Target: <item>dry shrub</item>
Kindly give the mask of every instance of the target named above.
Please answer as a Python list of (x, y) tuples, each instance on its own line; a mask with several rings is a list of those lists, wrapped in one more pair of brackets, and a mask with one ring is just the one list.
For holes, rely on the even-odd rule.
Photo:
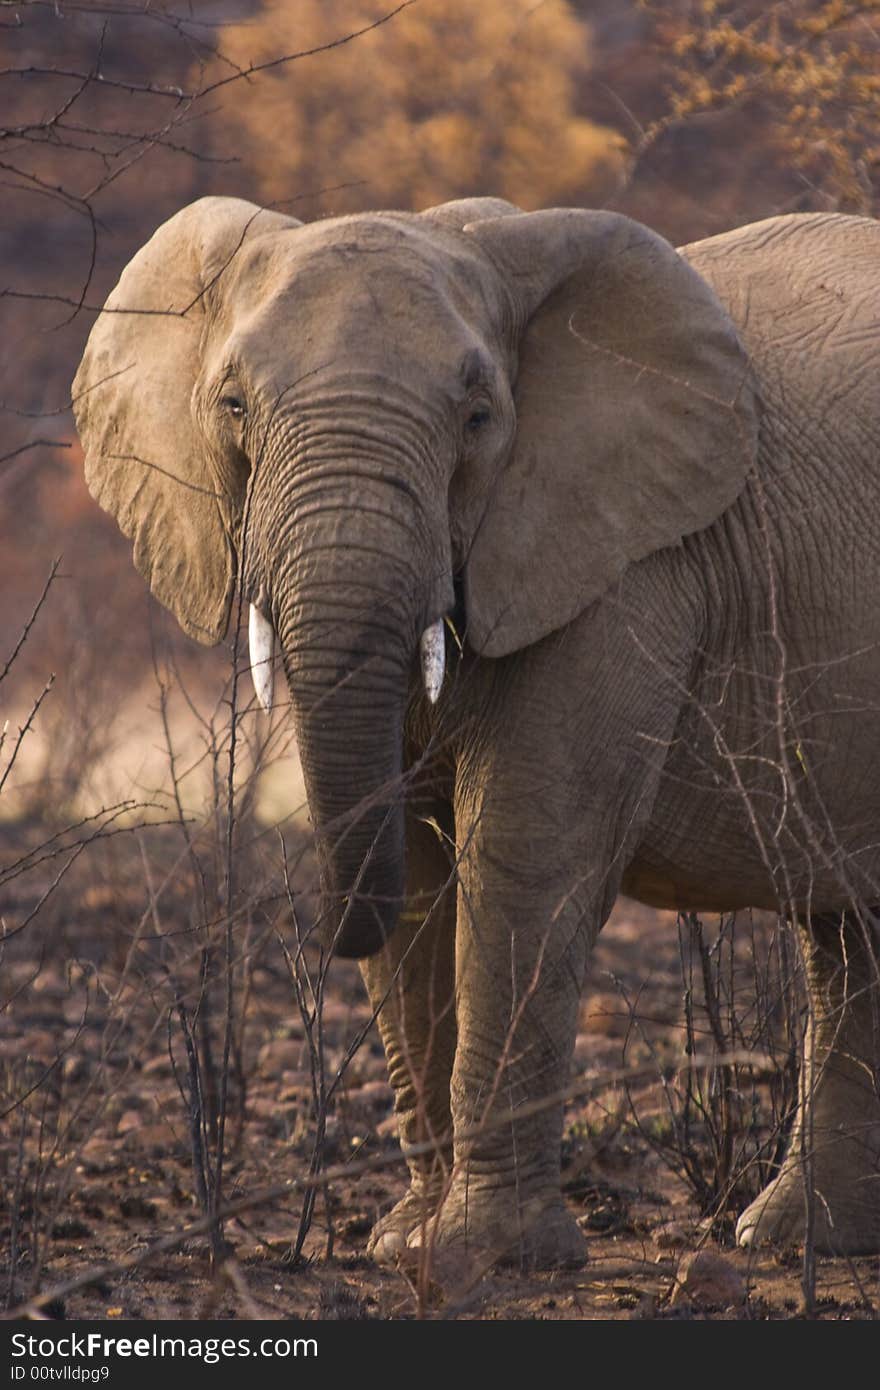
[(754, 0), (699, 0), (672, 6), (650, 2), (645, 7), (655, 15), (658, 37), (674, 51), (676, 67), (668, 114), (648, 132), (651, 138), (674, 124), (752, 105), (762, 111), (771, 145), (791, 162), (809, 185), (820, 190), (835, 208), (869, 214), (876, 210), (880, 175), (880, 3), (876, 0), (793, 0), (769, 6)]
[[(802, 1038), (802, 983), (796, 942), (787, 923), (751, 912), (720, 917), (717, 932), (707, 929), (695, 913), (680, 915), (678, 925), (685, 1022), (685, 1065), (666, 1088), (670, 1119), (667, 1146), (674, 1168), (683, 1174), (704, 1212), (718, 1232), (729, 1233), (739, 1212), (770, 1182), (782, 1161), (796, 1105)], [(707, 1056), (708, 1066), (692, 1066), (689, 1059)], [(766, 1057), (766, 1067), (742, 1060)]]
[[(354, 41), (256, 74), (249, 82), (247, 96), (238, 82), (220, 119), (229, 150), (245, 158), (266, 201), (282, 205), (323, 188), (337, 190), (330, 199), (334, 212), (371, 206), (419, 208), (454, 197), (491, 193), (531, 207), (581, 201), (610, 184), (621, 166), (621, 137), (577, 114), (577, 94), (591, 66), (589, 32), (564, 0), (538, 6), (507, 0), (422, 0)], [(223, 55), (244, 69), (327, 45), (379, 19), (392, 8), (383, 0), (303, 0), (266, 6), (255, 21), (228, 25), (219, 37)]]

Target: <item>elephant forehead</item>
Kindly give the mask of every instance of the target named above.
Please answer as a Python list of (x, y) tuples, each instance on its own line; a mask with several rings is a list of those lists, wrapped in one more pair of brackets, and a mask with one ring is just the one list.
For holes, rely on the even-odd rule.
[(318, 296), (313, 310), (300, 299), (279, 297), (251, 312), (218, 347), (216, 366), (231, 364), (257, 392), (305, 397), (331, 388), (355, 389), (357, 382), (392, 383), (426, 403), (428, 395), (441, 399), (463, 397), (475, 372), (474, 364), (486, 364), (485, 374), (491, 374), (491, 358), (480, 335), (452, 309), (421, 293), (417, 285), (406, 291), (378, 296), (360, 292), (331, 298)]
[(214, 364), (232, 363), (255, 388), (277, 390), (307, 378), (313, 387), (335, 377), (377, 373), (424, 390), (430, 383), (457, 396), (468, 387), (474, 364), (494, 361), (480, 326), (431, 283), (396, 269), (376, 266), (357, 276), (329, 280), (322, 274), (303, 274), (258, 302), (242, 299), (242, 308), (228, 315), (228, 332), (215, 339)]
[(491, 280), (494, 273), (478, 249), (460, 234), (439, 226), (426, 226), (405, 214), (375, 214), (334, 219), (270, 233), (241, 246), (220, 273), (217, 284), (221, 299), (236, 311), (278, 308), (289, 312), (291, 305), (302, 314), (313, 301), (332, 313), (350, 307), (360, 319), (370, 310), (375, 321), (399, 314), (412, 314), (414, 308), (426, 313), (433, 303), (440, 318), (452, 311), (470, 316), (481, 305), (491, 312)]

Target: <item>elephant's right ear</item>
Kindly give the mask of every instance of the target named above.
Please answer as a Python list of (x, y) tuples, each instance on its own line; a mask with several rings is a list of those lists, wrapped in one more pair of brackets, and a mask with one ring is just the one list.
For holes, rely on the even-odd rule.
[(469, 639), (477, 651), (497, 657), (522, 648), (561, 627), (611, 589), (628, 566), (709, 526), (737, 497), (756, 458), (760, 405), (752, 366), (729, 314), (708, 283), (663, 237), (616, 213), (553, 209), (477, 222), (465, 227), (500, 271), (520, 323), (518, 372), (515, 383), (516, 432), (508, 457), (492, 476), (474, 473), (469, 511), (460, 524), (469, 544), (464, 573)]
[(157, 598), (174, 613), (186, 633), (204, 643), (215, 644), (226, 630), (234, 582), (233, 550), (224, 517), (229, 514), (193, 419), (192, 396), (199, 369), (210, 294), (245, 241), (283, 227), (298, 227), (298, 221), (235, 198), (208, 197), (192, 204), (163, 224), (127, 266), (94, 325), (72, 389), (75, 418), (85, 453), (86, 481), (94, 497), (133, 542), (133, 559)]

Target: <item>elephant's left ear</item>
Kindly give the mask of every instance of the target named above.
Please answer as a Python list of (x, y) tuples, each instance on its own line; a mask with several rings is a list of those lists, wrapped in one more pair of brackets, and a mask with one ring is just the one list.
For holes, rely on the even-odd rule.
[(465, 574), (469, 640), (484, 654), (498, 657), (533, 642), (565, 624), (609, 589), (628, 565), (709, 525), (734, 501), (756, 456), (757, 402), (748, 360), (732, 322), (711, 288), (664, 239), (629, 219), (612, 213), (554, 210), (476, 222), (464, 229), (481, 244), (507, 284), (522, 326), (514, 398), (518, 422), (512, 450), (497, 474), (467, 492), (479, 499), (479, 514), (466, 519), (470, 545)]

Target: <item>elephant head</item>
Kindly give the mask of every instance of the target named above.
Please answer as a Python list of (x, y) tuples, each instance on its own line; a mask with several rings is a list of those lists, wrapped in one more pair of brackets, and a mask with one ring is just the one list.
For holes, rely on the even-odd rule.
[(746, 359), (730, 320), (708, 285), (661, 237), (617, 214), (572, 210), (523, 213), (495, 199), (466, 200), (417, 214), (359, 214), (307, 225), (236, 199), (207, 197), (165, 223), (128, 265), (93, 329), (73, 390), (90, 489), (133, 542), (135, 563), (190, 636), (211, 644), (225, 633), (236, 583), (251, 606), (252, 659), (260, 670), (278, 642), (293, 703), (309, 801), (321, 852), (323, 888), (336, 911), (336, 950), (359, 957), (378, 950), (396, 920), (404, 892), (401, 794), (403, 722), (420, 641), (428, 696), (436, 698), (442, 678), (442, 618), (453, 605), (454, 579), (463, 582), (467, 642), (479, 656), (499, 659), (560, 629), (613, 586), (626, 567), (712, 522), (737, 496), (755, 454), (756, 410)]

